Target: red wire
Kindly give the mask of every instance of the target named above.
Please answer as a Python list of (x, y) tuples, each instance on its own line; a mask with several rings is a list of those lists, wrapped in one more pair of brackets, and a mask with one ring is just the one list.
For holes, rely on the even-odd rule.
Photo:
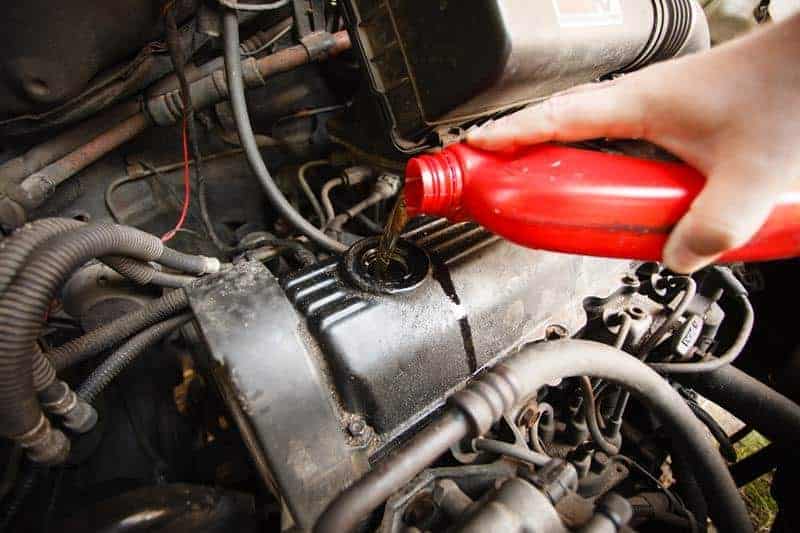
[(184, 172), (183, 176), (184, 186), (184, 198), (180, 216), (174, 228), (166, 233), (161, 238), (161, 242), (166, 242), (173, 238), (177, 232), (181, 229), (186, 219), (189, 207), (191, 191), (190, 172), (190, 164), (188, 140), (187, 127), (187, 122), (184, 116), (182, 127), (182, 143), (184, 163)]

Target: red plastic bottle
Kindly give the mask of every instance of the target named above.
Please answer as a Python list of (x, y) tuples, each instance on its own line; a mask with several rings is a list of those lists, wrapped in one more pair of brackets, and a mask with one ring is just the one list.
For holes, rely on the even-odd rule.
[[(706, 179), (696, 170), (683, 164), (647, 160), (550, 144), (531, 147), (511, 154), (481, 151), (460, 143), (437, 154), (420, 156), (410, 160), (406, 173), (405, 199), (409, 213), (443, 216), (453, 220), (474, 220), (495, 233), (526, 247), (584, 255), (660, 261), (663, 247), (671, 230), (685, 213), (704, 185)], [(766, 224), (748, 244), (726, 254), (720, 261), (763, 261), (800, 255), (800, 190), (783, 195)]]

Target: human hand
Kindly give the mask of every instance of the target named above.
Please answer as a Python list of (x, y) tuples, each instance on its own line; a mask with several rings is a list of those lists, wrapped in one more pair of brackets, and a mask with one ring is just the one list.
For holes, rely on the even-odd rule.
[(569, 142), (597, 138), (645, 139), (666, 149), (707, 175), (707, 185), (672, 233), (663, 252), (664, 263), (677, 272), (690, 273), (712, 262), (724, 252), (746, 244), (766, 221), (778, 198), (800, 177), (800, 67), (800, 15), (707, 52), (662, 63), (609, 82), (575, 88), (469, 133), (467, 142), (486, 150), (500, 150), (549, 141)]

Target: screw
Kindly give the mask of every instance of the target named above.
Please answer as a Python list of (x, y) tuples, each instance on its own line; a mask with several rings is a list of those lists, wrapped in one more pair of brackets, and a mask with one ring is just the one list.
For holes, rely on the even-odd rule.
[(567, 338), (569, 335), (569, 331), (565, 326), (558, 324), (551, 324), (546, 327), (545, 332), (545, 338), (548, 340), (557, 340)]
[(357, 418), (350, 422), (347, 429), (349, 434), (353, 437), (358, 438), (363, 436), (366, 432), (367, 426), (363, 419)]

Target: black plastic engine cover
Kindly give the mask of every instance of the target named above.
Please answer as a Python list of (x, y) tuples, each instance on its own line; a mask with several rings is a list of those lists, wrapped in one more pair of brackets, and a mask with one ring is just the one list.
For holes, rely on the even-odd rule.
[(356, 287), (341, 260), (333, 259), (307, 269), (279, 282), (258, 264), (247, 264), (189, 291), (191, 304), (211, 354), (227, 368), (243, 409), (250, 417), (275, 477), (293, 512), (302, 510), (300, 522), (312, 521), (334, 495), (363, 473), (365, 456), (375, 456), (406, 436), (482, 368), (522, 344), (543, 337), (547, 325), (561, 324), (573, 333), (584, 324), (583, 298), (612, 291), (632, 265), (625, 261), (588, 258), (530, 250), (505, 242), (472, 223), (451, 224), (438, 219), (404, 235), (430, 257), (430, 270), (413, 289), (395, 294), (383, 294)]

